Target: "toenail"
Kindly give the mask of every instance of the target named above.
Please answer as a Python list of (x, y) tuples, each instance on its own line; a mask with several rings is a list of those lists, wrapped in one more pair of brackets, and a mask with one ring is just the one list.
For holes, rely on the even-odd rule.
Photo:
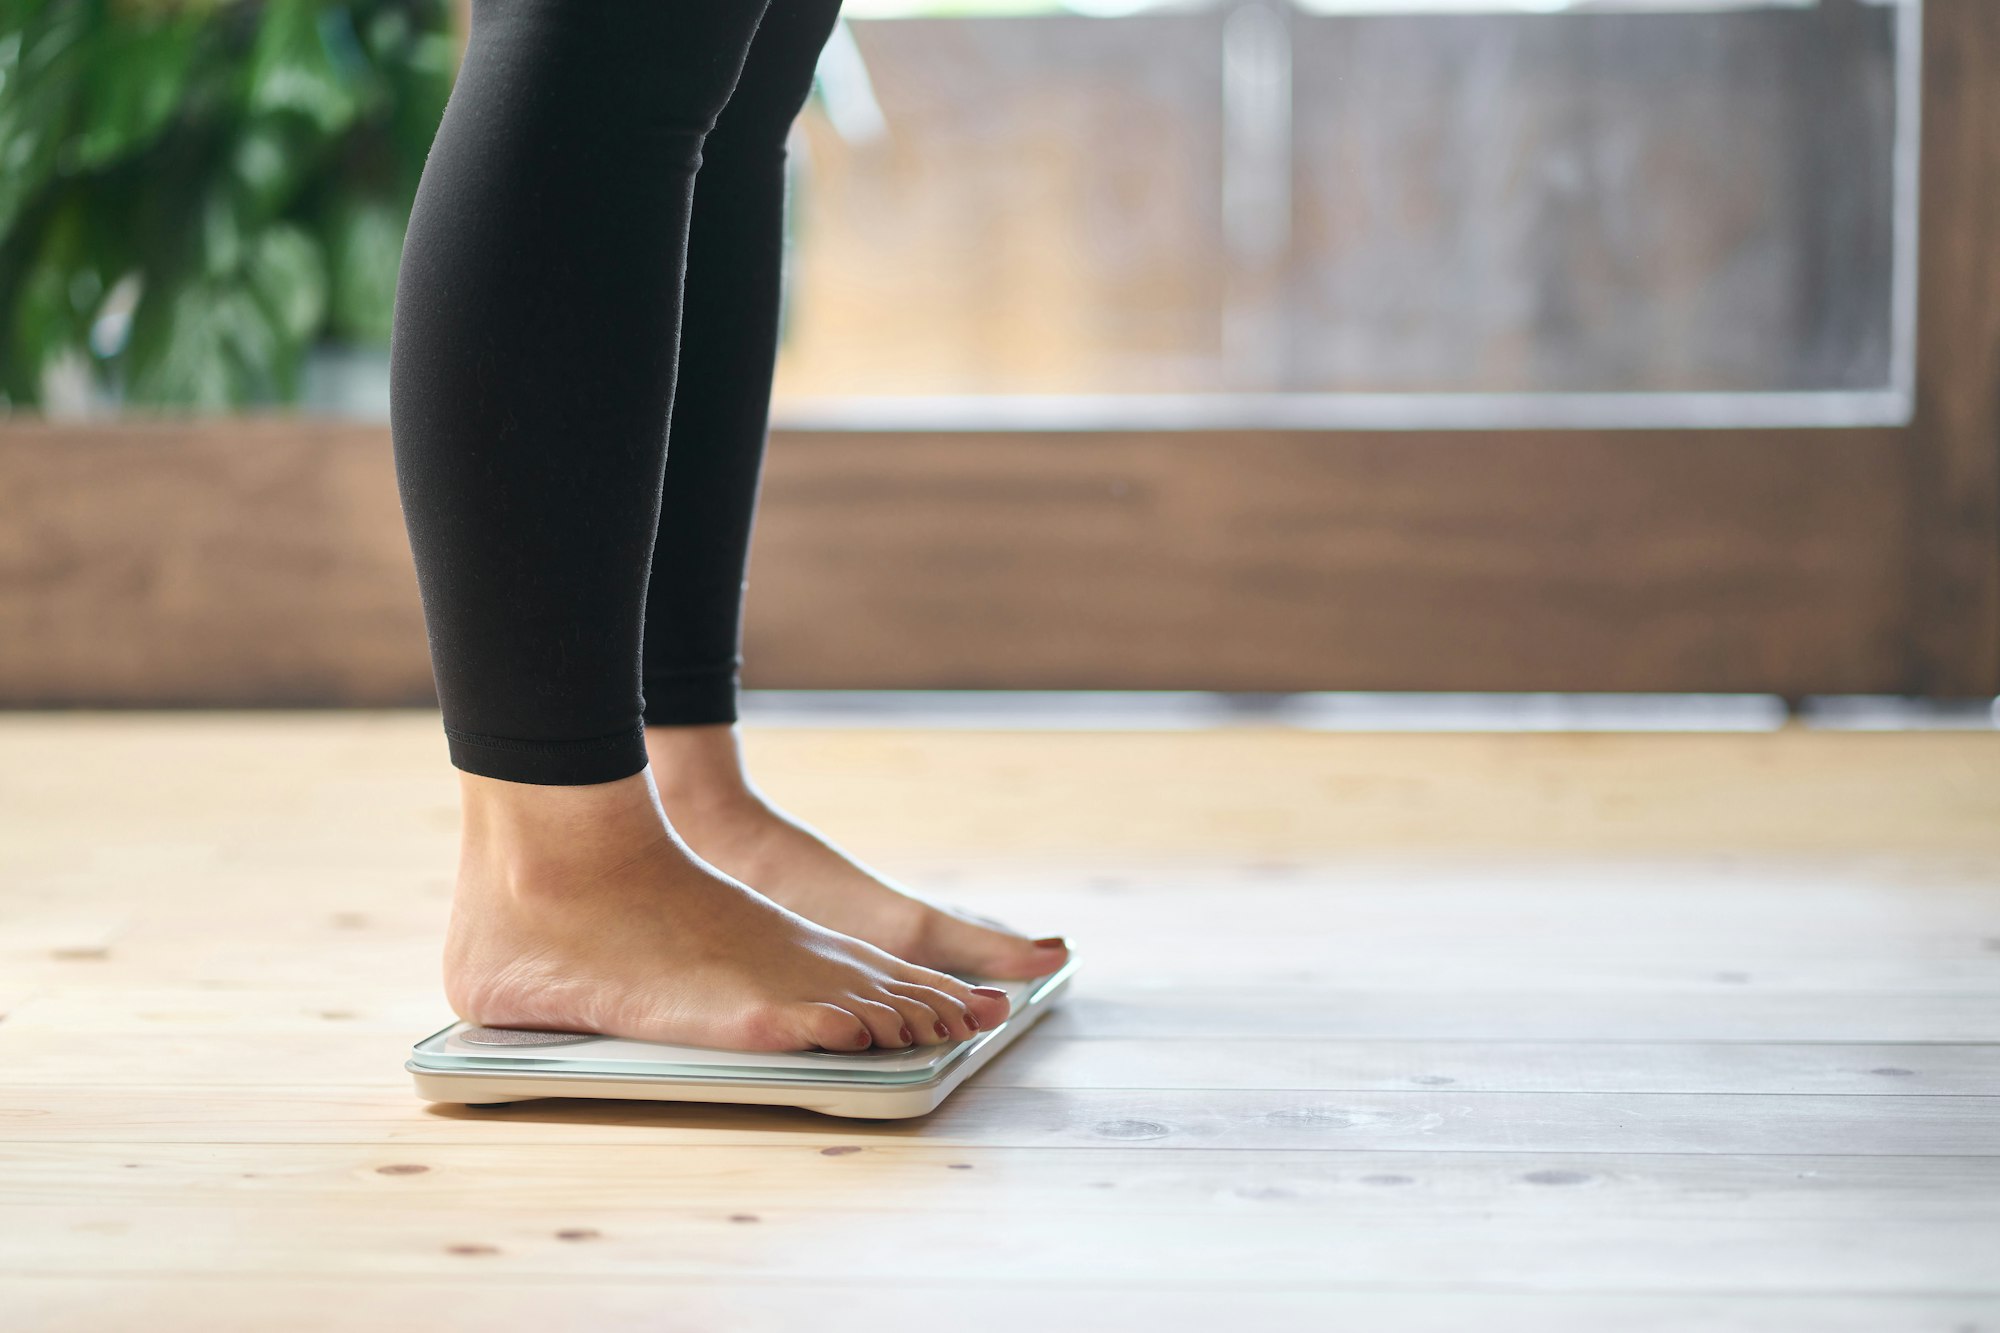
[(980, 1025), (976, 1017), (968, 1011), (965, 1016), (965, 1022), (968, 1027), (975, 1031), (980, 1030)]
[(908, 1045), (912, 1043), (914, 1039), (912, 1031), (908, 1026), (903, 1026), (899, 1031), (899, 1036), (901, 1041), (904, 1045)]
[(972, 987), (972, 993), (992, 998), (1007, 999), (1007, 993), (1001, 989), (988, 987)]
[(934, 1024), (936, 1034), (941, 1038), (948, 1038), (950, 1034), (947, 1026), (943, 1021), (939, 1021)]
[(1049, 937), (1033, 941), (1034, 946), (1040, 948), (1062, 948), (1065, 944), (1064, 937)]

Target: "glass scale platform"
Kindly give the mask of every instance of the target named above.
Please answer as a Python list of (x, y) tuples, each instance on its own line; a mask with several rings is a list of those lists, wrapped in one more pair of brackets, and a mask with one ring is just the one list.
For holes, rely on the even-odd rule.
[(573, 1097), (797, 1106), (836, 1116), (881, 1119), (924, 1115), (1049, 1012), (1068, 986), (1077, 966), (1075, 956), (1059, 971), (1033, 980), (979, 980), (1007, 992), (1013, 1010), (1006, 1021), (965, 1041), (897, 1050), (870, 1050), (853, 1054), (810, 1051), (748, 1052), (656, 1043), (579, 1033), (487, 1028), (459, 1021), (416, 1043), (405, 1066), (423, 1100), (480, 1106), (553, 1097)]

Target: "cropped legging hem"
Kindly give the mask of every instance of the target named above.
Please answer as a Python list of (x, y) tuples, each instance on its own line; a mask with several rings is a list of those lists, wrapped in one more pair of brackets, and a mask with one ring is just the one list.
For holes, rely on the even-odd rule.
[(527, 740), (474, 734), (448, 726), (444, 727), (450, 760), (457, 768), (482, 776), (536, 785), (585, 785), (618, 780), (638, 772), (647, 765), (644, 726), (728, 725), (738, 721), (739, 663), (733, 662), (710, 668), (646, 677), (643, 725), (609, 735), (579, 740)]
[(470, 734), (447, 726), (445, 730), (450, 760), (455, 767), (476, 775), (532, 785), (585, 785), (609, 782), (632, 776), (647, 767), (648, 758), (642, 725), (607, 736), (580, 740), (536, 741)]

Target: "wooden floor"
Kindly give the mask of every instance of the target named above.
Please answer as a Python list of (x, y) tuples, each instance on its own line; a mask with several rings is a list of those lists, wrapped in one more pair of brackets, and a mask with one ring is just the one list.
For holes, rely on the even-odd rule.
[(1243, 730), (1163, 735), (780, 731), (755, 737), (755, 760), (778, 795), (936, 894), (1075, 941), (1085, 966), (1070, 1004), (923, 1122), (859, 1125), (785, 1111), (561, 1101), (476, 1112), (417, 1103), (401, 1067), (409, 1043), (448, 1020), (435, 973), (453, 851), (456, 795), (433, 714), (0, 715), (0, 1326), (10, 1330), (1058, 1328), (1065, 1329), (1973, 1330), (2000, 1327), (2000, 735), (1362, 736)]

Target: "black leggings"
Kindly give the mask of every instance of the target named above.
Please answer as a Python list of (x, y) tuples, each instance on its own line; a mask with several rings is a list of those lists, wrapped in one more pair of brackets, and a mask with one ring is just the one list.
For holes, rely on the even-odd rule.
[(391, 354), (391, 418), (398, 483), (418, 577), (450, 759), (462, 771), (523, 783), (573, 785), (618, 780), (645, 767), (644, 726), (734, 722), (742, 594), (777, 339), (786, 135), (804, 100), (840, 0), (475, 0), (469, 46), (416, 193), (398, 286)]

